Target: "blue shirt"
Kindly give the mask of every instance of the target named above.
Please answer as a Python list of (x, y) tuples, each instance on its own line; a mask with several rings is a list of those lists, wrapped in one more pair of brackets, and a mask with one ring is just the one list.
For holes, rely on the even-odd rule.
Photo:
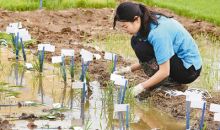
[(172, 18), (167, 18), (163, 16), (159, 16), (161, 17), (158, 17), (158, 21), (159, 25), (156, 25), (152, 23), (151, 22), (150, 27), (151, 29), (147, 38), (149, 42), (149, 44), (152, 44), (157, 62), (159, 65), (162, 64), (167, 61), (175, 54), (180, 58), (183, 62), (184, 67), (187, 69), (193, 65), (194, 66), (196, 70), (200, 69), (202, 65), (202, 62), (198, 47), (194, 40), (188, 31), (178, 22)]

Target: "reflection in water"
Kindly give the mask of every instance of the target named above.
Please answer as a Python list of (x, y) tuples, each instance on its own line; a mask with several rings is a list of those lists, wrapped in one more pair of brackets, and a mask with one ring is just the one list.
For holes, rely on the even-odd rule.
[(9, 79), (9, 83), (11, 83), (13, 85), (19, 86), (23, 86), (24, 77), (25, 73), (25, 69), (21, 64), (21, 63), (16, 60), (15, 62), (12, 61), (10, 73)]
[[(4, 76), (0, 76), (0, 80), (9, 82), (10, 84), (23, 85), (24, 88), (18, 90), (22, 93), (13, 100), (18, 101), (32, 101), (44, 104), (43, 106), (32, 107), (13, 107), (9, 110), (10, 109), (0, 109), (0, 116), (5, 115), (12, 113), (16, 113), (16, 116), (21, 115), (21, 113), (33, 113), (37, 115), (43, 115), (48, 114), (41, 111), (44, 109), (51, 109), (53, 103), (61, 103), (63, 108), (69, 108), (68, 111), (60, 112), (65, 115), (65, 120), (48, 121), (50, 120), (37, 120), (34, 122), (39, 128), (44, 127), (48, 125), (52, 128), (56, 128), (60, 126), (67, 129), (72, 126), (76, 127), (80, 127), (83, 129), (87, 128), (92, 130), (97, 129), (101, 130), (108, 129), (121, 130), (126, 129), (125, 122), (125, 115), (121, 113), (114, 113), (113, 108), (114, 104), (118, 101), (114, 99), (118, 97), (116, 93), (112, 88), (112, 92), (106, 93), (107, 90), (102, 90), (98, 87), (93, 87), (92, 92), (88, 94), (87, 98), (83, 98), (82, 90), (77, 89), (73, 89), (67, 85), (75, 80), (68, 74), (66, 83), (61, 82), (62, 79), (60, 75), (58, 77), (59, 69), (55, 67), (53, 70), (45, 69), (44, 74), (36, 75), (34, 71), (25, 70), (23, 66), (19, 65), (20, 61), (13, 65), (13, 62), (6, 60), (8, 56), (1, 56), (0, 62), (6, 67), (2, 70), (0, 70)], [(173, 123), (175, 120), (168, 118), (168, 115), (162, 114), (156, 110), (146, 110), (146, 108), (141, 109), (140, 105), (131, 104), (132, 108), (131, 114), (133, 118), (131, 118), (130, 123), (130, 130), (142, 130), (154, 128), (161, 128), (171, 130), (174, 128), (180, 129), (183, 127), (177, 122)], [(14, 122), (15, 124), (15, 129), (26, 129), (28, 122), (24, 121), (18, 120)], [(5, 95), (1, 94), (0, 98), (5, 100)], [(45, 67), (51, 67), (49, 64), (45, 63)], [(116, 114), (118, 118), (114, 119)], [(15, 66), (11, 68), (10, 65)], [(67, 80), (71, 78), (71, 81)]]
[(66, 95), (67, 84), (68, 83), (64, 82), (64, 86), (62, 96), (61, 102), (61, 106), (64, 107), (64, 102)]
[(42, 105), (43, 103), (44, 105), (44, 94), (43, 85), (42, 74), (39, 74), (39, 78), (38, 76), (39, 81), (38, 92), (38, 96), (40, 97)]

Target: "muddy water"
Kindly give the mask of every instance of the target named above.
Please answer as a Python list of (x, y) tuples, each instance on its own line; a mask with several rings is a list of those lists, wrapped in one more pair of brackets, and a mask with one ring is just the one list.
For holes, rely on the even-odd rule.
[[(0, 117), (9, 120), (13, 125), (14, 123), (13, 129), (22, 129), (20, 130), (28, 129), (27, 126), (30, 120), (20, 120), (19, 118), (22, 113), (33, 114), (37, 116), (47, 115), (49, 113), (46, 110), (52, 109), (54, 103), (59, 103), (67, 110), (58, 112), (64, 114), (64, 118), (55, 120), (43, 119), (32, 121), (39, 128), (44, 128), (57, 129), (59, 126), (63, 129), (68, 129), (73, 126), (76, 129), (89, 129), (93, 130), (112, 129), (116, 130), (119, 129), (126, 129), (124, 117), (120, 121), (117, 117), (118, 114), (113, 112), (113, 105), (114, 103), (103, 98), (106, 90), (97, 89), (93, 89), (93, 91), (87, 98), (85, 102), (82, 102), (81, 97), (81, 90), (71, 89), (70, 80), (68, 76), (68, 82), (65, 86), (58, 68), (48, 63), (45, 64), (43, 74), (41, 75), (34, 71), (30, 71), (23, 68), (23, 61), (21, 56), (19, 61), (17, 62), (13, 60), (14, 54), (6, 48), (1, 48), (1, 57), (0, 61), (1, 65), (0, 73), (1, 73), (0, 79), (1, 83), (0, 95)], [(184, 129), (184, 121), (177, 121), (153, 107), (146, 104), (140, 104), (138, 102), (130, 104), (130, 127), (127, 129), (134, 130), (146, 130), (155, 128), (159, 128), (165, 130), (179, 130)], [(32, 101), (38, 105), (33, 106), (29, 105), (20, 107), (17, 104), (25, 101)], [(31, 53), (28, 56), (28, 62), (32, 62), (35, 57)], [(75, 78), (79, 77), (77, 74)]]

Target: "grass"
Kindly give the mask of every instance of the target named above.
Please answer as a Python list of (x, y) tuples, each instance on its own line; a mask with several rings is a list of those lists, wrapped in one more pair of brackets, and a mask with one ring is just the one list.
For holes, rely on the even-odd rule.
[[(9, 47), (13, 47), (13, 44), (12, 35), (2, 32), (0, 32), (0, 41), (4, 39), (6, 42), (7, 40), (7, 44)], [(34, 39), (31, 40), (24, 43), (25, 47), (29, 47), (34, 45), (35, 43), (36, 45), (36, 40)]]
[[(98, 8), (111, 7), (115, 7), (116, 3), (116, 0), (43, 0), (43, 7), (44, 9), (55, 10), (61, 9), (76, 8), (80, 7), (85, 8)], [(34, 10), (39, 9), (40, 4), (40, 0), (12, 0), (8, 1), (4, 0), (0, 0), (0, 8), (3, 9), (14, 11), (19, 11)]]
[[(214, 37), (208, 35), (201, 34), (199, 35), (194, 36), (199, 47), (203, 62), (203, 66), (201, 74), (197, 81), (193, 82), (190, 86), (199, 88), (203, 88), (209, 90), (213, 90), (213, 89), (217, 84), (218, 81), (219, 83), (220, 75), (220, 69), (219, 71), (220, 57), (219, 53), (220, 51), (220, 41)], [(93, 46), (97, 46), (101, 48), (103, 50), (108, 51), (122, 55), (122, 56), (133, 60), (133, 59), (137, 59), (130, 45), (130, 36), (129, 36), (125, 34), (107, 34), (107, 35), (103, 40), (102, 36), (92, 43)]]
[(130, 38), (132, 37), (126, 34), (108, 34), (104, 36), (104, 40), (102, 35), (98, 36), (96, 40), (92, 43), (90, 43), (91, 45), (96, 46), (97, 46), (103, 50), (114, 53), (119, 54), (126, 58), (133, 58), (135, 57), (135, 53), (134, 53), (132, 48), (130, 44)]
[(165, 0), (135, 0), (141, 2), (142, 2), (150, 6), (153, 6), (171, 9), (173, 11), (179, 15), (181, 15), (189, 17), (195, 19), (199, 19), (208, 21), (217, 25), (220, 25), (220, 11), (219, 9), (220, 1), (216, 0), (208, 0), (210, 1), (204, 0)]
[(220, 49), (220, 42), (218, 39), (217, 41), (215, 37), (212, 37), (204, 35), (198, 35), (194, 38), (196, 39), (199, 46), (199, 47), (203, 62), (203, 66), (201, 74), (198, 80), (190, 85), (193, 87), (202, 88), (209, 90), (209, 91), (214, 89), (219, 81), (220, 77), (220, 65), (219, 67), (220, 61), (220, 57), (219, 53)]

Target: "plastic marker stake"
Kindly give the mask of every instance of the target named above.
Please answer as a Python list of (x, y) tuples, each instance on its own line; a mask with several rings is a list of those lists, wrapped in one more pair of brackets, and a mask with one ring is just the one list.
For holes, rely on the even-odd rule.
[(67, 79), (66, 76), (65, 62), (65, 57), (62, 56), (62, 62), (60, 63), (62, 67), (60, 68), (62, 68), (63, 78), (65, 82), (65, 84), (67, 80), (65, 79)]
[(24, 61), (25, 63), (26, 61), (26, 55), (23, 42), (21, 37), (20, 42), (21, 40), (22, 50)]
[(86, 87), (86, 83), (84, 82), (83, 82), (82, 95), (82, 103), (86, 102), (85, 101), (86, 92), (86, 88), (84, 87)]
[(186, 101), (186, 130), (190, 130), (190, 101)]
[(126, 114), (126, 126), (128, 129), (129, 125), (129, 120), (130, 116), (129, 118), (129, 113), (130, 109), (129, 111), (129, 105), (127, 105), (126, 109), (127, 107)]
[(75, 79), (74, 78), (74, 56), (71, 56), (70, 67), (71, 80)]
[(126, 112), (126, 127), (129, 127), (129, 112), (130, 110), (129, 111), (129, 107), (130, 109), (129, 104), (115, 104), (114, 107), (114, 112)]
[(220, 123), (220, 113), (214, 113), (214, 121), (219, 121)]
[(74, 56), (74, 50), (72, 49), (61, 49), (61, 55), (64, 56)]
[(122, 91), (123, 89), (121, 85), (120, 88), (118, 95), (118, 104), (121, 104), (121, 97)]
[(109, 60), (110, 60), (114, 61), (115, 57), (116, 54), (111, 53), (107, 52), (105, 52), (104, 59)]
[(84, 71), (85, 71), (84, 67), (84, 63), (83, 58), (81, 62), (82, 71), (80, 76), (80, 80), (83, 81), (84, 79)]
[(43, 68), (44, 56), (45, 48), (44, 46), (42, 51), (41, 51), (40, 64), (40, 72), (43, 72)]
[(200, 122), (200, 130), (204, 129), (203, 128), (204, 120), (204, 118), (206, 107), (206, 102), (203, 103), (202, 114)]
[(128, 80), (127, 79), (124, 85), (123, 94), (122, 92), (121, 102), (119, 103), (123, 104), (124, 102), (125, 95), (126, 93)]
[(52, 58), (52, 62), (53, 64), (56, 63), (61, 63), (62, 61), (62, 56), (53, 56)]
[(83, 82), (77, 81), (72, 83), (72, 88), (75, 89), (82, 89), (83, 87)]
[(117, 60), (117, 55), (115, 55), (114, 58), (114, 63), (112, 73), (116, 70)]
[(18, 31), (16, 38), (15, 36), (15, 40), (16, 54), (16, 60), (18, 60), (19, 56), (19, 48), (18, 50), (19, 42), (19, 33)]
[(211, 103), (210, 106), (210, 110), (211, 112), (220, 113), (220, 105)]
[(40, 0), (40, 9), (42, 9), (43, 5), (43, 0)]

